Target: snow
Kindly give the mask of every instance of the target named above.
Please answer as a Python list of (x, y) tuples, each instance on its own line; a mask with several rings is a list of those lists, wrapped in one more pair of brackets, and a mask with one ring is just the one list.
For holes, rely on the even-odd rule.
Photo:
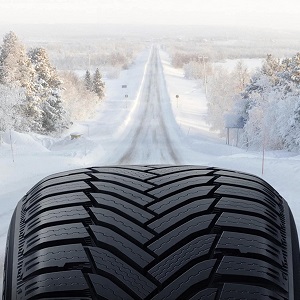
[[(216, 132), (211, 132), (206, 122), (207, 110), (206, 97), (197, 81), (184, 79), (182, 70), (173, 68), (166, 53), (162, 51), (157, 52), (155, 47), (147, 49), (141, 53), (129, 70), (122, 71), (119, 78), (106, 80), (107, 93), (106, 98), (98, 107), (92, 119), (76, 123), (58, 139), (34, 134), (11, 133), (11, 140), (9, 131), (3, 134), (0, 150), (0, 270), (3, 262), (6, 236), (11, 216), (18, 201), (32, 186), (44, 177), (57, 172), (83, 167), (106, 165), (118, 163), (125, 164), (135, 163), (140, 164), (165, 163), (197, 164), (239, 170), (261, 176), (278, 190), (281, 195), (287, 200), (293, 212), (299, 231), (300, 229), (300, 214), (298, 200), (300, 193), (300, 154), (281, 151), (266, 152), (264, 176), (261, 175), (262, 153), (225, 145), (225, 140), (219, 138)], [(71, 140), (70, 134), (75, 132), (80, 133), (81, 137)], [(121, 85), (128, 85), (125, 89)], [(156, 57), (160, 57), (162, 62)]]
[(262, 64), (264, 60), (263, 58), (243, 58), (241, 59), (225, 59), (224, 61), (215, 63), (213, 65), (216, 67), (222, 67), (226, 69), (231, 72), (232, 71), (234, 70), (238, 61), (242, 61), (245, 66), (247, 66), (247, 67), (250, 72), (254, 72), (257, 68), (261, 68)]

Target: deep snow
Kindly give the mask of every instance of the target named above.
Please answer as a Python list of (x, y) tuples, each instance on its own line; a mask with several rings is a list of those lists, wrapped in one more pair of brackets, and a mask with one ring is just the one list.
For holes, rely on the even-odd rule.
[[(169, 163), (196, 164), (221, 167), (244, 171), (261, 176), (262, 153), (225, 145), (225, 140), (218, 137), (217, 133), (211, 132), (206, 121), (207, 105), (205, 96), (198, 82), (185, 79), (182, 70), (173, 68), (166, 53), (160, 51), (157, 55), (161, 60), (153, 58), (153, 49), (149, 48), (142, 52), (129, 70), (123, 71), (118, 79), (106, 80), (107, 96), (97, 109), (94, 118), (75, 124), (59, 139), (33, 134), (24, 134), (12, 132), (12, 140), (14, 163), (12, 157), (10, 135), (7, 131), (2, 137), (0, 148), (0, 269), (2, 267), (7, 229), (14, 208), (23, 195), (40, 179), (55, 172), (83, 167), (121, 163), (125, 164), (134, 163)], [(294, 214), (298, 229), (300, 229), (300, 214), (297, 201), (300, 190), (300, 154), (281, 151), (266, 152), (265, 171), (263, 178), (276, 188), (281, 195), (287, 200)], [(70, 135), (74, 131), (83, 135), (78, 139), (71, 140)], [(142, 119), (148, 126), (138, 129)], [(125, 155), (133, 151), (135, 155)], [(152, 97), (161, 99), (155, 102)], [(149, 133), (152, 138), (145, 138)], [(155, 87), (155, 90), (151, 90), (151, 85)], [(121, 86), (127, 84), (127, 89)], [(0, 272), (0, 286), (2, 281)]]

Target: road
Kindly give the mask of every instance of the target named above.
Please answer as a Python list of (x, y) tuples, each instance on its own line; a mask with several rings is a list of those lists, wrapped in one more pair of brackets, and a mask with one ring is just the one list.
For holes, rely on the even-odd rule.
[(133, 164), (149, 162), (154, 163), (180, 163), (181, 160), (178, 152), (176, 146), (178, 139), (178, 131), (173, 131), (176, 124), (171, 108), (169, 96), (166, 88), (164, 75), (159, 53), (157, 47), (153, 47), (151, 52), (148, 66), (146, 71), (145, 78), (139, 98), (138, 117), (135, 122), (132, 122), (127, 139), (128, 143), (122, 145), (124, 150), (121, 156), (117, 161), (118, 164)]

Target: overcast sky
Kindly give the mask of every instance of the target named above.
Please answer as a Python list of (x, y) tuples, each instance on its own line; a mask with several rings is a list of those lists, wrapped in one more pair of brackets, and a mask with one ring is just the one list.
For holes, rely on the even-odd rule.
[(172, 25), (176, 24), (193, 25), (216, 25), (244, 27), (257, 27), (279, 29), (289, 29), (300, 30), (300, 0), (294, 0), (185, 0), (21, 0), (0, 0), (0, 24), (27, 23), (88, 23), (111, 24), (168, 24)]

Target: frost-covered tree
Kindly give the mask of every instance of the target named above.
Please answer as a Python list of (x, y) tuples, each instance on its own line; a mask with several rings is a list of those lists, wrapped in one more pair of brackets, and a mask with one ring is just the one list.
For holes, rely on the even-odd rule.
[(40, 102), (36, 94), (36, 89), (35, 85), (36, 75), (34, 68), (26, 53), (24, 45), (19, 40), (14, 32), (10, 32), (4, 36), (3, 42), (0, 53), (0, 83), (14, 89), (22, 88), (25, 95), (23, 102), (19, 104), (20, 113), (27, 118), (27, 125), (21, 126), (22, 130), (30, 130), (39, 131), (41, 128), (41, 122), (42, 112), (40, 108)]
[(262, 66), (261, 73), (267, 76), (272, 80), (273, 84), (277, 83), (278, 82), (277, 77), (278, 72), (281, 72), (283, 69), (280, 59), (276, 58), (270, 54), (268, 54)]
[(4, 131), (8, 129), (14, 129), (18, 130), (23, 129), (27, 125), (27, 121), (24, 117), (23, 112), (21, 109), (22, 102), (23, 104), (25, 100), (25, 94), (24, 89), (20, 88), (16, 88), (10, 87), (6, 85), (0, 84), (0, 131)]
[(292, 59), (292, 66), (293, 66), (292, 70), (291, 79), (298, 84), (300, 84), (300, 53), (297, 53)]
[(238, 99), (233, 110), (244, 115), (246, 122), (244, 129), (244, 137), (248, 144), (258, 147), (264, 144), (266, 148), (273, 149), (281, 149), (300, 150), (300, 82), (299, 77), (300, 55), (298, 54), (291, 58), (280, 60), (272, 57), (268, 55), (261, 70), (257, 71), (252, 77), (250, 83), (245, 87), (244, 91), (237, 96)]
[(86, 90), (91, 91), (92, 91), (93, 87), (93, 84), (90, 72), (89, 71), (88, 69), (85, 74), (84, 82), (86, 89)]
[(212, 129), (214, 130), (218, 130), (221, 132), (221, 136), (225, 131), (225, 126), (224, 115), (230, 111), (232, 107), (233, 97), (233, 93), (230, 89), (231, 84), (230, 79), (229, 72), (222, 68), (218, 68), (214, 70), (213, 75), (209, 77), (208, 84), (208, 92), (207, 96), (208, 104), (208, 119)]
[(49, 60), (47, 52), (44, 48), (35, 48), (30, 50), (28, 54), (31, 61), (34, 67), (36, 74), (36, 78), (35, 87), (37, 96), (40, 100), (41, 104), (41, 108), (43, 112), (42, 117), (42, 129), (44, 133), (49, 133), (57, 131), (66, 125), (65, 122), (65, 111), (63, 108), (61, 98), (62, 83), (55, 68), (51, 64)]
[(26, 93), (30, 95), (34, 92), (34, 88), (33, 83), (35, 74), (34, 69), (26, 53), (25, 47), (23, 45), (19, 40), (14, 32), (10, 32), (4, 36), (3, 43), (1, 47), (0, 58), (0, 83), (6, 85), (21, 87), (26, 88)]
[(282, 65), (284, 70), (281, 76), (287, 80), (300, 84), (300, 53), (297, 53), (296, 55), (291, 58), (287, 58), (282, 61)]
[(208, 119), (212, 129), (219, 131), (221, 135), (225, 135), (225, 119), (228, 114), (232, 113), (232, 111), (235, 106), (237, 99), (236, 95), (243, 90), (245, 86), (248, 82), (250, 77), (246, 67), (240, 62), (238, 62), (234, 70), (230, 72), (221, 67), (215, 68), (212, 74), (208, 79), (208, 92), (207, 96), (208, 104)]
[(233, 79), (234, 87), (234, 91), (235, 93), (239, 93), (243, 91), (245, 87), (248, 83), (250, 80), (250, 74), (246, 65), (245, 65), (242, 60), (238, 61), (234, 69), (231, 73)]
[(104, 98), (105, 94), (104, 95), (105, 89), (105, 84), (102, 79), (102, 77), (100, 73), (98, 68), (97, 68), (94, 75), (93, 80), (93, 92), (97, 94), (97, 95), (100, 100)]
[(90, 117), (95, 111), (95, 107), (98, 103), (99, 99), (95, 93), (87, 90), (85, 85), (85, 81), (80, 79), (75, 73), (71, 72), (63, 72), (59, 75), (62, 79), (63, 83), (62, 99), (64, 108), (66, 109), (68, 121), (72, 122), (78, 120), (83, 120)]
[(183, 66), (183, 69), (185, 73), (185, 77), (188, 79), (204, 79), (205, 77), (206, 76), (211, 75), (212, 71), (212, 67), (210, 63), (208, 62), (203, 62), (203, 60), (199, 60), (201, 61), (191, 61)]

